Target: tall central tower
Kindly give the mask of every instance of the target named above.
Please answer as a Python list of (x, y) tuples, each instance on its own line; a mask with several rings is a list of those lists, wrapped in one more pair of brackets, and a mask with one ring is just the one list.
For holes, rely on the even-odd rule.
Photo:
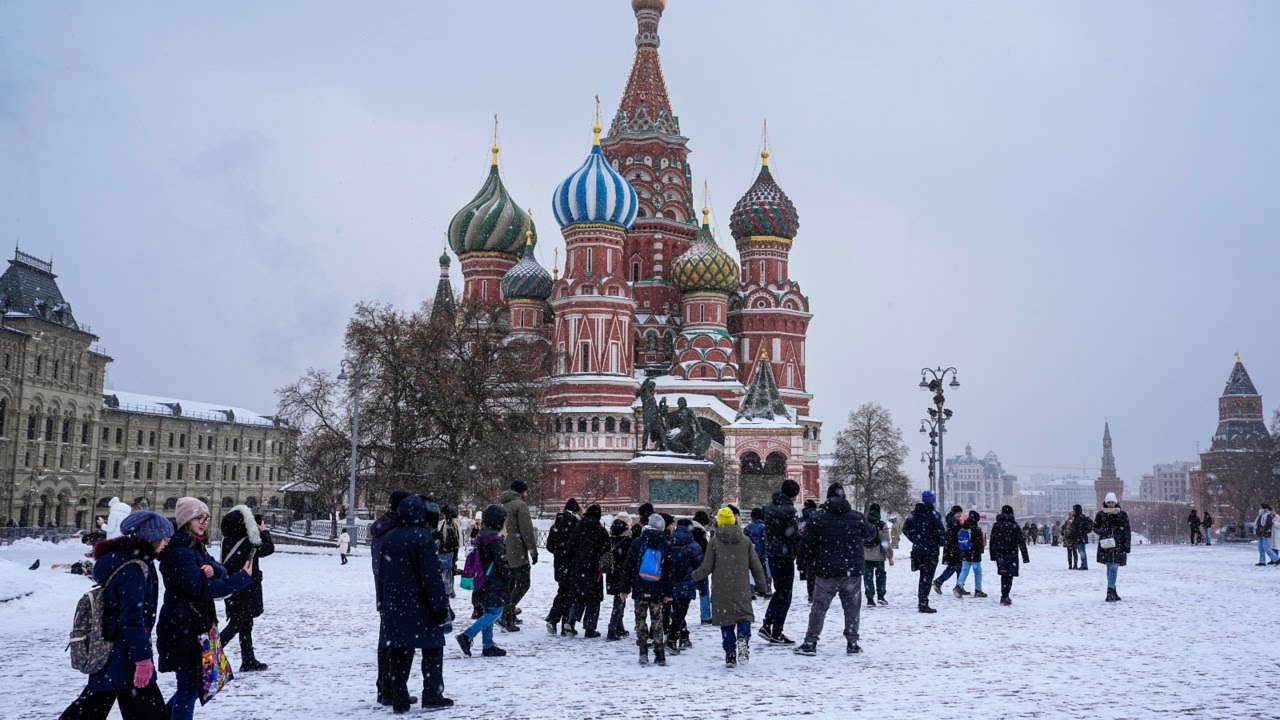
[(659, 27), (666, 0), (631, 0), (638, 27), (635, 59), (621, 101), (602, 146), (606, 158), (634, 189), (638, 200), (636, 219), (626, 237), (623, 255), (626, 280), (632, 284), (637, 310), (635, 366), (667, 371), (673, 359), (673, 348), (682, 323), (681, 295), (670, 279), (673, 260), (685, 252), (698, 232), (692, 200), (692, 178), (688, 163), (688, 139), (680, 134), (679, 119), (672, 111), (659, 58)]
[(1104, 499), (1107, 493), (1114, 493), (1119, 501), (1123, 501), (1124, 484), (1117, 474), (1112, 447), (1112, 440), (1109, 428), (1109, 421), (1105, 421), (1104, 426), (1102, 464), (1100, 475), (1095, 481), (1095, 490), (1097, 497), (1097, 508), (1102, 508)]

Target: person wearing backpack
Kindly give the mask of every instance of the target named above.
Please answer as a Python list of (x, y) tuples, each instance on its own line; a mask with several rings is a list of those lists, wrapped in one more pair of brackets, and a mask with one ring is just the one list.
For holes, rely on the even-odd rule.
[(617, 641), (629, 635), (623, 624), (623, 616), (625, 612), (625, 597), (621, 596), (623, 581), (629, 549), (633, 539), (630, 533), (630, 517), (621, 512), (613, 521), (609, 529), (610, 543), (610, 565), (606, 573), (606, 592), (614, 598), (606, 637), (606, 641)]
[(150, 631), (155, 622), (158, 596), (158, 580), (154, 561), (165, 549), (174, 531), (172, 523), (158, 513), (142, 510), (130, 514), (119, 522), (120, 537), (95, 544), (93, 577), (100, 587), (96, 606), (100, 614), (94, 614), (89, 622), (100, 623), (102, 639), (111, 643), (104, 664), (89, 674), (85, 689), (60, 716), (60, 720), (105, 720), (114, 704), (118, 702), (123, 720), (160, 720), (166, 717), (165, 702), (156, 682)]
[(469, 580), (472, 586), (473, 603), (483, 607), (483, 615), (455, 639), (466, 656), (471, 658), (474, 639), (479, 635), (482, 640), (482, 657), (503, 657), (507, 652), (494, 644), (492, 628), (504, 611), (510, 597), (512, 574), (506, 559), (506, 551), (501, 531), (506, 521), (506, 509), (497, 504), (486, 507), (482, 514), (481, 529), (473, 541), (464, 574), (464, 582)]
[(1077, 570), (1088, 571), (1087, 556), (1087, 548), (1088, 536), (1094, 529), (1094, 523), (1086, 516), (1081, 505), (1077, 504), (1073, 506), (1074, 517), (1072, 530), (1078, 561)]
[(398, 509), (398, 525), (387, 534), (381, 547), (383, 555), (379, 578), (383, 612), (384, 637), (389, 647), (388, 658), (389, 679), (387, 689), (394, 713), (407, 713), (411, 706), (408, 686), (415, 650), (421, 649), (421, 669), (423, 681), (422, 708), (436, 710), (453, 706), (453, 701), (444, 696), (443, 651), (445, 640), (444, 626), (451, 622), (452, 616), (440, 568), (437, 549), (428, 520), (428, 504), (418, 495), (409, 495), (400, 502)]
[(957, 544), (961, 554), (963, 564), (953, 592), (957, 599), (969, 594), (964, 587), (971, 570), (975, 580), (975, 590), (973, 594), (975, 598), (985, 598), (989, 596), (982, 590), (982, 558), (985, 547), (985, 537), (979, 524), (980, 516), (976, 510), (970, 510), (964, 522), (957, 531)]
[(788, 645), (795, 644), (784, 632), (784, 626), (791, 606), (795, 576), (796, 547), (799, 540), (798, 520), (794, 502), (800, 493), (799, 484), (790, 478), (782, 482), (779, 490), (772, 494), (770, 502), (763, 510), (765, 529), (765, 554), (763, 558), (768, 582), (772, 582), (772, 595), (759, 632), (760, 636), (770, 643)]
[(549, 612), (545, 620), (548, 633), (553, 635), (558, 633), (563, 637), (578, 634), (571, 627), (570, 618), (573, 605), (572, 585), (569, 577), (570, 555), (570, 537), (581, 521), (580, 516), (580, 506), (575, 498), (569, 498), (563, 510), (557, 514), (545, 542), (545, 548), (553, 557), (554, 578), (557, 584), (557, 590)]
[(218, 621), (214, 600), (243, 590), (253, 583), (253, 560), (246, 561), (240, 572), (229, 574), (223, 566), (212, 558), (205, 547), (210, 519), (209, 507), (202, 501), (190, 496), (177, 499), (175, 512), (177, 529), (168, 547), (161, 557), (160, 573), (164, 581), (164, 595), (156, 628), (159, 671), (176, 673), (177, 688), (167, 703), (170, 720), (190, 720), (202, 691), (201, 637), (217, 627)]
[(624, 604), (629, 596), (633, 598), (636, 635), (640, 664), (649, 664), (648, 651), (652, 642), (655, 664), (665, 666), (664, 625), (664, 606), (671, 601), (672, 583), (668, 560), (669, 538), (664, 531), (665, 522), (660, 514), (652, 513), (639, 537), (631, 542), (619, 595)]
[(249, 587), (226, 598), (225, 604), (228, 623), (218, 635), (225, 648), (238, 635), (241, 653), (240, 672), (268, 670), (268, 665), (257, 660), (254, 649), (253, 634), (254, 619), (264, 613), (260, 559), (274, 553), (274, 544), (269, 530), (247, 505), (239, 505), (232, 508), (221, 520), (220, 527), (222, 533), (221, 560), (228, 573), (238, 573), (248, 559), (253, 559), (253, 582)]
[(866, 519), (876, 530), (876, 535), (864, 542), (864, 588), (868, 607), (875, 607), (877, 602), (881, 605), (888, 605), (886, 584), (887, 578), (885, 566), (886, 560), (890, 566), (894, 563), (890, 529), (881, 518), (881, 507), (873, 502), (869, 507)]
[(737, 517), (730, 505), (722, 508), (716, 514), (717, 530), (708, 543), (708, 549), (701, 565), (690, 577), (696, 582), (708, 577), (712, 578), (712, 621), (721, 628), (726, 667), (732, 668), (750, 659), (749, 644), (754, 616), (749, 576), (757, 586), (764, 585), (764, 570), (752, 544), (737, 524)]
[(997, 565), (997, 571), (1001, 578), (1001, 594), (1000, 605), (1007, 606), (1012, 605), (1010, 595), (1014, 578), (1019, 575), (1019, 555), (1023, 562), (1030, 563), (1024, 536), (1015, 519), (1012, 507), (1006, 504), (1001, 510), (991, 531), (990, 544), (990, 557)]
[(943, 547), (942, 561), (945, 566), (944, 572), (933, 581), (933, 588), (936, 593), (941, 594), (943, 584), (946, 580), (959, 573), (963, 564), (962, 554), (958, 546), (958, 532), (964, 518), (962, 506), (954, 505), (945, 519), (946, 541)]
[(1106, 602), (1117, 602), (1121, 600), (1117, 591), (1118, 568), (1127, 564), (1127, 556), (1131, 549), (1131, 530), (1127, 512), (1120, 508), (1115, 492), (1109, 492), (1105, 497), (1103, 507), (1096, 515), (1094, 528), (1099, 537), (1097, 556), (1097, 562), (1106, 566), (1108, 587)]
[(702, 549), (695, 541), (691, 530), (693, 523), (690, 519), (682, 518), (676, 522), (676, 529), (672, 535), (669, 561), (672, 581), (672, 600), (668, 607), (669, 629), (666, 639), (667, 648), (675, 654), (692, 647), (686, 618), (691, 601), (697, 597), (696, 583), (692, 580), (692, 572), (701, 565), (704, 555)]
[(1280, 564), (1280, 554), (1271, 545), (1272, 537), (1276, 516), (1269, 504), (1261, 502), (1259, 512), (1255, 520), (1255, 532), (1258, 538), (1259, 562), (1255, 565), (1260, 566)]

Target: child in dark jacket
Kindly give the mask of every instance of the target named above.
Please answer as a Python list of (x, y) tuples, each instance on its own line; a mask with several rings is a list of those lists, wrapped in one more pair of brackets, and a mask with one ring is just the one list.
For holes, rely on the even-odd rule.
[(483, 607), (483, 615), (462, 633), (455, 637), (465, 656), (471, 657), (471, 647), (476, 636), (480, 635), (482, 639), (482, 657), (503, 657), (507, 652), (494, 644), (492, 626), (498, 620), (509, 601), (512, 578), (511, 570), (507, 563), (505, 546), (501, 532), (506, 520), (507, 512), (503, 506), (494, 504), (485, 508), (482, 515), (482, 528), (472, 543), (484, 574), (484, 579), (474, 578), (472, 582), (480, 582), (478, 586), (473, 588), (473, 604)]
[[(619, 597), (625, 602), (628, 596), (633, 596), (637, 644), (639, 648), (639, 663), (648, 664), (649, 642), (653, 643), (655, 664), (665, 666), (665, 650), (663, 632), (664, 605), (671, 601), (672, 586), (669, 562), (670, 538), (664, 533), (665, 521), (656, 513), (650, 516), (640, 536), (633, 541), (629, 550)], [(657, 567), (651, 565), (656, 559)]]
[(668, 563), (672, 580), (672, 601), (668, 607), (669, 629), (666, 640), (666, 646), (674, 654), (692, 647), (687, 626), (686, 617), (690, 603), (697, 597), (696, 585), (692, 579), (692, 572), (700, 566), (703, 558), (702, 549), (694, 539), (692, 533), (692, 521), (683, 517), (678, 522), (672, 537)]
[(986, 598), (987, 594), (982, 589), (982, 558), (986, 540), (979, 523), (980, 517), (978, 512), (971, 510), (961, 526), (956, 531), (957, 545), (962, 561), (962, 567), (953, 592), (958, 599), (970, 594), (963, 588), (971, 570), (975, 579), (975, 590), (973, 594), (975, 598)]
[(625, 609), (625, 598), (621, 597), (623, 581), (629, 549), (633, 539), (630, 533), (629, 517), (621, 514), (613, 520), (610, 529), (611, 563), (606, 576), (606, 592), (613, 597), (612, 611), (610, 617), (606, 640), (615, 641), (630, 635), (623, 625), (623, 617)]
[(751, 541), (758, 557), (764, 566), (765, 576), (765, 587), (755, 587), (753, 582), (753, 592), (762, 597), (772, 597), (772, 581), (771, 570), (768, 564), (765, 543), (766, 526), (764, 522), (764, 514), (762, 508), (755, 508), (751, 510), (752, 521), (744, 529), (744, 533)]

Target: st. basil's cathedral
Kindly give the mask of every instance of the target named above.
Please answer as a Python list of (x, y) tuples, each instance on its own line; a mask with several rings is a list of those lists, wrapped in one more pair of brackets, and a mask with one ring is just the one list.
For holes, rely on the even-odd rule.
[[(462, 264), (462, 305), (506, 306), (512, 338), (550, 343), (554, 366), (546, 391), (554, 429), (551, 460), (541, 495), (545, 502), (589, 496), (611, 510), (629, 508), (646, 501), (677, 513), (705, 507), (715, 501), (763, 504), (785, 476), (800, 483), (803, 498), (818, 496), (821, 422), (809, 417), (812, 396), (806, 389), (805, 340), (811, 315), (809, 301), (787, 269), (799, 225), (796, 208), (771, 174), (767, 145), (757, 179), (734, 206), (729, 223), (738, 258), (718, 244), (706, 207), (695, 213), (688, 144), (669, 100), (659, 58), (659, 25), (667, 0), (631, 0), (638, 26), (635, 58), (622, 98), (605, 137), (598, 119), (587, 158), (552, 192), (552, 210), (565, 242), (564, 274), (541, 267), (532, 251), (538, 234), (531, 218), (509, 195), (500, 177), (496, 142), (488, 175), (478, 194), (455, 215), (448, 229), (449, 245)], [(699, 431), (710, 438), (708, 452), (696, 455), (647, 448), (640, 388), (664, 411), (693, 412)], [(438, 303), (451, 300), (447, 252), (442, 258)]]

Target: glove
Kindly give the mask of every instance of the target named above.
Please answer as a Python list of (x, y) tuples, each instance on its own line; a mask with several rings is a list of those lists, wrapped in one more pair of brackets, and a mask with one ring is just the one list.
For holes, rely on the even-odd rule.
[(536, 565), (538, 562), (538, 554), (536, 551), (532, 553), (531, 558), (531, 565)]
[(151, 659), (146, 660), (135, 663), (135, 671), (133, 679), (133, 685), (137, 688), (143, 688), (149, 685), (152, 681), (154, 677), (154, 665)]

